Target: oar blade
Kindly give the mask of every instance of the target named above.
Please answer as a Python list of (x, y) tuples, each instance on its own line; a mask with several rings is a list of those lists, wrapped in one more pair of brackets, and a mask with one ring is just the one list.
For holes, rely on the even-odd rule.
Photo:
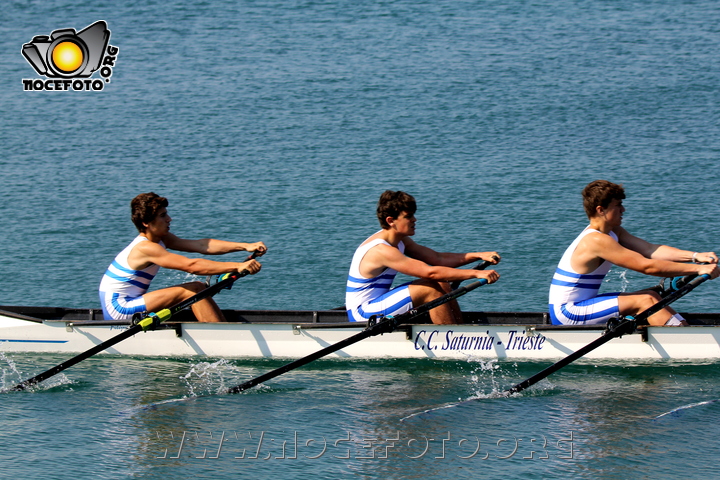
[(10, 391), (22, 391), (41, 382), (102, 351), (107, 349), (125, 339), (143, 330), (140, 326), (135, 325), (110, 339), (64, 362), (59, 364), (52, 368), (44, 372), (24, 381), (8, 390)]

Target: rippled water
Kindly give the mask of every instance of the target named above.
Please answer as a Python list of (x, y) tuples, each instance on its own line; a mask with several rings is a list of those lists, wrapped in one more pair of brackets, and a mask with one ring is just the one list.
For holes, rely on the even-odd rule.
[[(718, 365), (686, 365), (679, 362), (613, 364), (580, 362), (528, 392), (513, 398), (494, 398), (491, 393), (537, 371), (542, 365), (533, 363), (324, 360), (285, 375), (264, 386), (240, 395), (213, 395), (219, 386), (237, 383), (283, 364), (279, 360), (267, 361), (117, 358), (105, 356), (87, 361), (57, 386), (4, 395), (3, 456), (9, 460), (4, 473), (57, 479), (55, 464), (81, 478), (164, 478), (190, 475), (232, 477), (240, 473), (264, 479), (277, 475), (305, 478), (357, 475), (364, 478), (420, 478), (430, 475), (445, 478), (474, 478), (484, 472), (516, 478), (570, 477), (575, 478), (645, 478), (649, 475), (672, 476), (673, 470), (692, 464), (686, 478), (707, 478), (714, 469), (715, 421), (719, 406), (716, 402), (655, 418), (677, 407), (688, 398), (717, 398)], [(15, 355), (15, 367), (22, 370), (63, 360), (57, 355)], [(478, 400), (400, 421), (429, 406), (470, 398)]]

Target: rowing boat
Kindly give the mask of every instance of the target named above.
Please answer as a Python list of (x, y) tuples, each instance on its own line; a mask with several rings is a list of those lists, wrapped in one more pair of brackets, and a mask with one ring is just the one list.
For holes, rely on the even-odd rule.
[[(139, 356), (182, 356), (299, 358), (336, 343), (364, 329), (366, 324), (349, 322), (343, 310), (293, 311), (225, 310), (226, 323), (199, 323), (187, 309), (152, 331), (139, 333), (107, 349), (102, 353)], [(544, 360), (564, 357), (598, 338), (605, 329), (600, 326), (552, 326), (546, 313), (534, 312), (464, 312), (464, 325), (432, 325), (427, 318), (420, 318), (417, 323), (402, 325), (392, 332), (366, 339), (336, 352), (331, 356), (343, 358), (404, 358)], [(130, 322), (104, 321), (101, 310), (41, 307), (0, 306), (0, 352), (41, 352), (78, 353), (98, 345), (130, 327)], [(642, 327), (635, 332), (614, 340), (588, 354), (588, 358), (627, 359), (720, 359), (720, 313), (683, 313), (692, 325), (688, 327)]]

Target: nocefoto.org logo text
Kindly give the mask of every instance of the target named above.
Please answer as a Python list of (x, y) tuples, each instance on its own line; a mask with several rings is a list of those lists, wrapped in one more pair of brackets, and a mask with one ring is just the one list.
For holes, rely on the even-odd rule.
[[(22, 46), (21, 53), (38, 74), (46, 78), (22, 79), (24, 91), (101, 91), (110, 81), (120, 48), (109, 45), (110, 32), (105, 21), (98, 21), (78, 32), (72, 28), (55, 29), (50, 35), (38, 35)], [(99, 72), (100, 78), (91, 78), (95, 72)]]

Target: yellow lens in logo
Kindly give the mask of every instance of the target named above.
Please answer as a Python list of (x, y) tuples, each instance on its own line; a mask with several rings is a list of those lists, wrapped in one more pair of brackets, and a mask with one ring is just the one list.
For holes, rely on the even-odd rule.
[(63, 72), (70, 73), (75, 71), (82, 66), (83, 60), (83, 52), (77, 44), (69, 41), (65, 41), (56, 45), (52, 53), (52, 60), (54, 65)]

